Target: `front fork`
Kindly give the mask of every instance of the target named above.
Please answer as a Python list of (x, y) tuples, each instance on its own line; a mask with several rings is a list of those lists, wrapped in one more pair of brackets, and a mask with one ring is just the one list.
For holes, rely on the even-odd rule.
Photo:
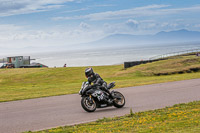
[(90, 94), (88, 98), (91, 105), (92, 104), (94, 103), (94, 100), (93, 100), (91, 95)]

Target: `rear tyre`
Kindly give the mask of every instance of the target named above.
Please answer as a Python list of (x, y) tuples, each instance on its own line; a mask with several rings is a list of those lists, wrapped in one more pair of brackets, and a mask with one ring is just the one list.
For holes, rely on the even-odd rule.
[(82, 97), (81, 104), (83, 109), (88, 112), (94, 112), (96, 109), (96, 104), (94, 100), (93, 99), (92, 97), (91, 99), (88, 97)]
[(125, 97), (119, 92), (116, 91), (112, 92), (112, 94), (114, 98), (113, 105), (117, 108), (122, 108), (125, 104)]

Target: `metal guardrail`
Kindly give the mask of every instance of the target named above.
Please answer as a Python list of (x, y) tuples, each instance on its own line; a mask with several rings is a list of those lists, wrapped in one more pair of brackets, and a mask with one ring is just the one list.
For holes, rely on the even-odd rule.
[(176, 52), (168, 53), (161, 55), (155, 56), (148, 59), (150, 60), (154, 60), (167, 58), (172, 56), (176, 56), (180, 55), (185, 54), (196, 52), (200, 52), (200, 49), (191, 49), (193, 50), (188, 50)]

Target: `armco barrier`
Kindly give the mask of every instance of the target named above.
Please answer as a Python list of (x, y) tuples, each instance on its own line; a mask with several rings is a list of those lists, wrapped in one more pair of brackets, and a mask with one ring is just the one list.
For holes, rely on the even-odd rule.
[(131, 67), (142, 64), (150, 63), (155, 61), (159, 61), (157, 60), (145, 60), (141, 61), (136, 61), (128, 62), (124, 62), (124, 68), (128, 68)]

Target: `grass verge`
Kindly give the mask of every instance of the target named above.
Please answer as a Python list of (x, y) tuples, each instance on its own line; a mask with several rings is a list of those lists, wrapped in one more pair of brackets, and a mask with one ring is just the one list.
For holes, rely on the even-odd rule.
[(74, 132), (77, 133), (94, 132), (98, 133), (109, 132), (151, 132), (159, 133), (162, 132), (191, 133), (189, 132), (194, 133), (200, 132), (200, 101), (194, 101), (196, 102), (192, 102), (185, 104), (178, 104), (171, 107), (166, 107), (166, 108), (149, 111), (133, 113), (134, 112), (130, 111), (130, 114), (122, 117), (108, 118), (100, 119), (95, 122), (94, 122), (72, 126), (70, 126), (60, 127), (52, 129), (36, 132), (34, 133), (70, 133)]
[[(82, 82), (87, 80), (84, 75), (84, 71), (86, 67), (70, 67), (68, 68), (46, 68), (12, 69), (0, 69), (0, 102), (19, 100), (26, 99), (43, 97), (68, 94), (78, 93)], [(104, 80), (109, 83), (110, 82), (115, 81), (117, 85), (115, 88), (119, 88), (126, 87), (144, 85), (158, 83), (162, 83), (167, 82), (200, 78), (200, 74), (199, 70), (200, 66), (200, 58), (194, 55), (187, 56), (180, 56), (176, 58), (165, 60), (144, 64), (130, 68), (126, 69), (123, 68), (123, 65), (103, 66), (97, 66), (93, 67), (96, 73), (99, 73)]]

